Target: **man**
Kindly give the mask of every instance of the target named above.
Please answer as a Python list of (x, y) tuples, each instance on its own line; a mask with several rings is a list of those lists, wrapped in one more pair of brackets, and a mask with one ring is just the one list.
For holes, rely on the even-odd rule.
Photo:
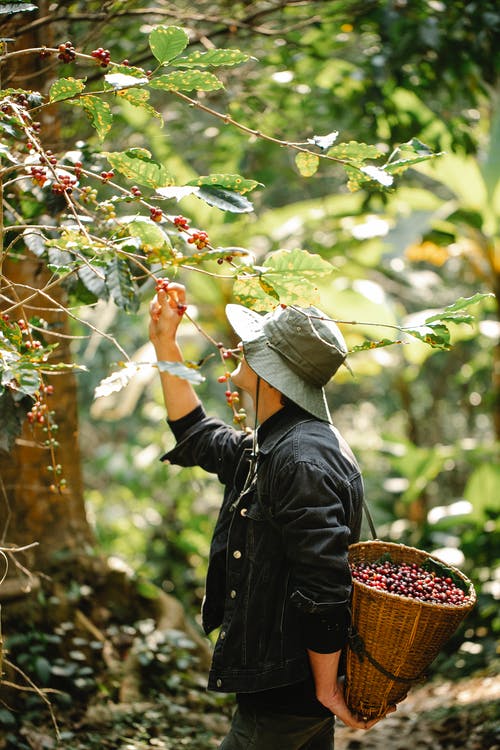
[[(339, 672), (340, 655), (348, 637), (351, 579), (347, 556), (349, 544), (359, 540), (363, 491), (361, 472), (351, 451), (331, 422), (323, 387), (343, 363), (348, 352), (338, 327), (317, 310), (281, 306), (265, 317), (238, 305), (227, 305), (227, 317), (241, 341), (243, 358), (231, 377), (232, 383), (252, 396), (258, 425), (253, 437), (207, 415), (189, 382), (162, 371), (161, 378), (169, 424), (178, 442), (162, 459), (183, 466), (198, 465), (216, 474), (226, 490), (212, 540), (202, 615), (206, 634), (220, 627), (209, 676), (208, 689), (236, 693), (237, 707), (230, 731), (219, 750), (331, 750), (335, 715), (352, 728), (367, 729), (377, 722), (360, 720), (346, 708)], [(159, 361), (184, 361), (175, 335), (186, 303), (185, 287), (173, 282), (151, 302), (150, 336)]]

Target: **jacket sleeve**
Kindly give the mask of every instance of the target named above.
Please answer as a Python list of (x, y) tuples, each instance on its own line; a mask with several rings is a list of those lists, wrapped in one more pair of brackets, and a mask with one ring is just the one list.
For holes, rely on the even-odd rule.
[(211, 473), (217, 474), (219, 480), (223, 485), (234, 480), (235, 468), (246, 446), (251, 444), (251, 438), (241, 431), (236, 430), (217, 418), (207, 417), (202, 407), (198, 407), (182, 419), (168, 422), (177, 440), (176, 446), (161, 457), (162, 461), (182, 466), (199, 466)]
[(348, 547), (350, 539), (350, 530), (347, 524), (345, 507), (348, 507), (349, 484), (338, 477), (333, 476), (327, 467), (308, 461), (288, 462), (276, 475), (276, 485), (278, 501), (274, 503), (274, 517), (281, 529), (287, 556), (291, 564), (293, 585), (291, 601), (299, 609), (305, 646), (320, 653), (330, 653), (341, 649), (346, 641), (350, 617), (351, 576), (348, 560)]

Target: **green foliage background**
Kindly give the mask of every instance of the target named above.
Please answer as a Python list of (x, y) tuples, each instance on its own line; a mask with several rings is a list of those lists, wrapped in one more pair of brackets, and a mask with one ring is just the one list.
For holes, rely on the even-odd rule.
[[(500, 15), (495, 3), (356, 2), (338, 1), (325, 3), (198, 3), (195, 15), (191, 3), (155, 4), (190, 29), (192, 49), (234, 48), (250, 56), (244, 66), (217, 71), (226, 88), (202, 91), (197, 98), (205, 109), (190, 106), (161, 89), (152, 90), (149, 102), (164, 120), (129, 99), (112, 108), (113, 128), (105, 135), (108, 155), (128, 148), (145, 149), (181, 186), (209, 174), (239, 174), (263, 184), (251, 196), (255, 212), (226, 213), (189, 195), (176, 208), (224, 248), (248, 248), (262, 265), (274, 250), (304, 248), (330, 262), (336, 271), (317, 281), (319, 305), (341, 323), (351, 350), (368, 339), (402, 338), (402, 345), (359, 351), (349, 358), (353, 375), (345, 371), (327, 388), (334, 419), (357, 453), (364, 471), (368, 499), (381, 537), (443, 552), (472, 578), (479, 591), (479, 605), (437, 665), (451, 675), (486, 667), (493, 660), (500, 623), (497, 613), (500, 473), (498, 467), (498, 392), (493, 373), (498, 343), (498, 300), (492, 296), (475, 305), (476, 320), (470, 325), (450, 323), (452, 350), (442, 352), (397, 331), (402, 326), (416, 326), (435, 311), (478, 292), (498, 293), (500, 192), (498, 178), (498, 35)], [(165, 423), (158, 380), (153, 370), (132, 380), (124, 390), (93, 402), (94, 389), (121, 357), (109, 339), (92, 337), (74, 342), (75, 360), (90, 369), (79, 377), (82, 446), (89, 516), (103, 550), (178, 597), (196, 619), (201, 597), (209, 540), (220, 494), (217, 482), (200, 471), (161, 466), (158, 459), (172, 441)], [(349, 192), (342, 165), (324, 162), (307, 178), (297, 163), (295, 151), (260, 135), (297, 144), (337, 131), (342, 145), (354, 140), (376, 146), (384, 158), (413, 139), (444, 155), (407, 171), (389, 191), (368, 181), (359, 192)], [(110, 49), (113, 60), (129, 59), (133, 67), (150, 65), (148, 38), (153, 23), (165, 21), (163, 16), (135, 21), (136, 2), (110, 4), (111, 15), (102, 17), (99, 44)], [(223, 306), (232, 299), (233, 285), (212, 260), (206, 267), (214, 275), (178, 270), (195, 306), (196, 320), (216, 341), (232, 344)], [(84, 316), (141, 361), (147, 358), (147, 305), (154, 288), (145, 282), (126, 316), (109, 302), (87, 309)], [(61, 136), (100, 169), (110, 168), (91, 122), (68, 105)], [(208, 411), (231, 419), (217, 378), (222, 366), (215, 357), (204, 364), (205, 381), (198, 389)], [(54, 14), (69, 17), (73, 42), (87, 52), (97, 45), (76, 1)], [(198, 363), (213, 353), (213, 347), (186, 322), (183, 340), (186, 359)], [(214, 117), (211, 108), (259, 133), (250, 133)], [(89, 2), (85, 11), (99, 19), (100, 3)], [(125, 213), (129, 206), (115, 202), (114, 208)], [(68, 65), (67, 78), (79, 74)], [(76, 336), (88, 331), (75, 324)], [(53, 100), (65, 94), (55, 88)]]

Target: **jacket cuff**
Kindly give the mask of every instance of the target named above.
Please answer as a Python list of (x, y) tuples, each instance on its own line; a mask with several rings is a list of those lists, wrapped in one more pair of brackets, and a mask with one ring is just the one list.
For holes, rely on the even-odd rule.
[(304, 646), (309, 649), (318, 653), (332, 653), (340, 650), (346, 645), (351, 616), (350, 609), (350, 602), (348, 598), (334, 601), (322, 602), (316, 602), (297, 590), (291, 595), (291, 601), (299, 611)]
[(341, 650), (345, 645), (347, 641), (350, 618), (350, 614), (347, 607), (342, 610), (338, 610), (333, 614), (327, 615), (313, 615), (305, 613), (301, 613), (300, 617), (301, 621), (302, 633), (304, 646), (308, 649), (320, 653), (332, 653)]

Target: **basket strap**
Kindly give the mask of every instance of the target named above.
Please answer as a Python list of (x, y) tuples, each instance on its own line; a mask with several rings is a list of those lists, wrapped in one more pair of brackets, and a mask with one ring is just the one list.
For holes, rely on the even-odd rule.
[(425, 677), (425, 671), (422, 671), (417, 677), (411, 678), (406, 678), (399, 676), (393, 674), (382, 666), (368, 651), (362, 638), (354, 626), (351, 626), (349, 637), (349, 645), (351, 649), (358, 657), (361, 662), (365, 656), (372, 665), (385, 676), (392, 680), (406, 684), (411, 684), (419, 682)]
[(373, 540), (377, 540), (378, 538), (372, 516), (365, 498), (363, 498), (363, 509), (367, 519), (369, 525)]

